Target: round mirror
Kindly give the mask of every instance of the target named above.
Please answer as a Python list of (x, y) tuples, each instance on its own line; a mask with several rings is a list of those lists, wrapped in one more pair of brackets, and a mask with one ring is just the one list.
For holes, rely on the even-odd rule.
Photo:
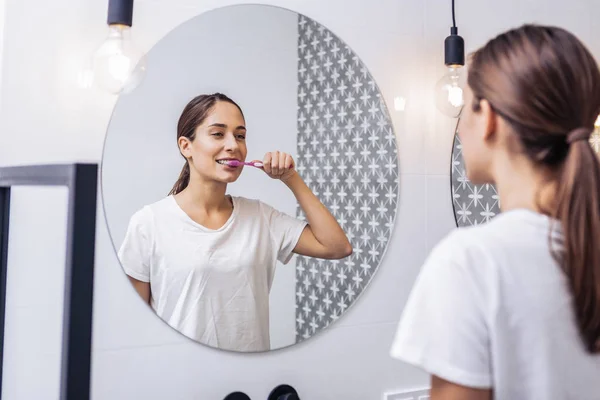
[(500, 212), (500, 208), (498, 195), (495, 186), (490, 184), (476, 185), (470, 182), (467, 176), (464, 160), (462, 154), (462, 145), (458, 133), (458, 123), (455, 133), (451, 161), (451, 184), (453, 208), (456, 222), (459, 227), (481, 224), (488, 221)]
[(144, 82), (133, 92), (118, 99), (106, 138), (102, 163), (102, 195), (109, 232), (125, 274), (156, 315), (180, 333), (200, 343), (228, 351), (253, 352), (282, 348), (308, 339), (339, 319), (357, 300), (374, 275), (386, 250), (395, 220), (398, 198), (398, 166), (395, 137), (389, 114), (374, 80), (358, 57), (329, 30), (309, 18), (281, 8), (258, 5), (238, 5), (217, 9), (194, 18), (167, 34), (147, 55), (148, 70)]
[[(454, 214), (456, 222), (458, 227), (481, 224), (488, 221), (500, 213), (500, 206), (498, 194), (495, 186), (491, 184), (479, 185), (475, 185), (468, 180), (464, 160), (462, 154), (462, 145), (458, 133), (458, 123), (455, 133), (451, 160), (451, 185)], [(600, 157), (600, 121), (591, 136), (590, 143), (596, 152)]]

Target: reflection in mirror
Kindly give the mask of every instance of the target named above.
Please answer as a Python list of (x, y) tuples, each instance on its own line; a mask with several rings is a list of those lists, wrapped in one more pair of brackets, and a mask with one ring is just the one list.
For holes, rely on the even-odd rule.
[[(458, 227), (481, 224), (490, 220), (500, 213), (500, 206), (498, 194), (495, 186), (491, 184), (475, 185), (468, 179), (462, 154), (462, 145), (458, 133), (458, 129), (456, 129), (452, 154), (451, 177), (452, 199), (455, 219)], [(600, 117), (599, 115), (590, 138), (590, 143), (595, 152), (600, 156)]]
[(451, 176), (451, 184), (453, 208), (456, 222), (458, 227), (481, 224), (488, 221), (500, 212), (499, 198), (495, 186), (491, 184), (475, 185), (468, 180), (464, 160), (462, 154), (462, 145), (458, 133), (458, 128), (455, 131), (452, 155)]
[(354, 303), (371, 280), (385, 252), (395, 219), (398, 194), (398, 168), (395, 137), (387, 110), (375, 82), (357, 56), (342, 41), (318, 23), (290, 11), (270, 6), (246, 5), (221, 8), (194, 18), (175, 29), (148, 53), (148, 77), (134, 93), (119, 98), (107, 133), (102, 164), (102, 194), (109, 231), (123, 269), (142, 299), (173, 329), (200, 343), (224, 350), (255, 352), (287, 347), (311, 337), (338, 319)]

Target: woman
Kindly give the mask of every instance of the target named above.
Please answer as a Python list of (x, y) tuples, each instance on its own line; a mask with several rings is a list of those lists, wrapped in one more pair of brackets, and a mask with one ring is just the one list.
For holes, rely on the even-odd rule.
[(247, 154), (245, 121), (241, 108), (224, 94), (200, 95), (190, 101), (178, 121), (177, 138), (179, 149), (186, 161), (178, 180), (167, 197), (138, 211), (131, 219), (119, 256), (124, 269), (138, 292), (166, 322), (185, 335), (202, 343), (224, 349), (240, 351), (263, 351), (269, 349), (269, 293), (277, 260), (287, 265), (294, 253), (317, 258), (338, 259), (351, 255), (352, 248), (345, 234), (334, 218), (307, 186), (294, 168), (294, 161), (289, 154), (278, 152), (267, 153), (262, 161), (265, 175), (283, 182), (292, 192), (307, 217), (308, 223), (285, 214), (258, 200), (226, 195), (227, 185), (237, 180), (243, 168), (225, 165), (224, 160), (245, 160)]
[(392, 356), (422, 368), (432, 375), (431, 399), (587, 400), (600, 399), (600, 163), (589, 143), (595, 120), (600, 112), (600, 74), (596, 61), (580, 41), (569, 32), (555, 27), (526, 25), (497, 36), (472, 56), (459, 131), (468, 177), (475, 184), (494, 183), (497, 188), (503, 213), (484, 225), (455, 230), (434, 249), (422, 269), (404, 311), (391, 352)]

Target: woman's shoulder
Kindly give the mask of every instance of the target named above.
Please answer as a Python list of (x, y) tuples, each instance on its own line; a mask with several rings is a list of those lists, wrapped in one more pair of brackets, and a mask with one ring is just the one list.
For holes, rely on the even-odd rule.
[(429, 264), (452, 264), (454, 268), (467, 269), (480, 265), (489, 259), (489, 254), (494, 251), (496, 244), (494, 238), (494, 227), (488, 223), (479, 225), (461, 227), (455, 228), (449, 232), (439, 241), (434, 245), (429, 255), (427, 260)]
[(242, 196), (232, 196), (234, 204), (243, 214), (248, 215), (256, 216), (261, 215), (269, 219), (272, 215), (281, 212), (274, 206), (266, 201), (254, 198), (250, 198)]
[(163, 214), (171, 209), (172, 203), (174, 200), (172, 196), (168, 196), (159, 200), (145, 204), (137, 209), (132, 216), (132, 221), (135, 221), (139, 223), (148, 223), (152, 221), (155, 216)]
[(175, 199), (173, 195), (169, 195), (153, 202), (147, 204), (141, 209), (146, 209), (147, 212), (158, 213), (167, 211), (172, 209), (175, 203)]
[(497, 229), (497, 224), (490, 222), (478, 225), (458, 227), (453, 229), (440, 240), (434, 248), (435, 252), (459, 254), (460, 253), (468, 253), (473, 252), (482, 247), (489, 247), (489, 245), (494, 243)]
[(242, 196), (230, 195), (234, 202), (234, 205), (245, 208), (258, 209), (262, 209), (266, 207), (273, 208), (269, 204), (259, 199), (246, 197)]
[(429, 259), (440, 259), (457, 258), (458, 255), (462, 255), (473, 243), (471, 239), (476, 237), (469, 228), (456, 228), (446, 234), (446, 235), (434, 245), (429, 255)]
[[(465, 226), (454, 229), (435, 245), (429, 257), (437, 259), (451, 259), (457, 264), (464, 266), (478, 266), (490, 260), (496, 259), (504, 253), (513, 249), (517, 249), (531, 241), (531, 237), (536, 231), (532, 231), (531, 221), (516, 212), (498, 215), (489, 221), (479, 225)], [(544, 225), (532, 226), (537, 229), (545, 227)], [(546, 237), (542, 234), (539, 240), (546, 240)]]

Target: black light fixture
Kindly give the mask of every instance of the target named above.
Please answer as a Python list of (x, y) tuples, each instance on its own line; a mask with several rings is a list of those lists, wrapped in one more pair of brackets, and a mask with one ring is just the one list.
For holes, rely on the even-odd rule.
[(107, 23), (109, 26), (114, 25), (124, 25), (130, 27), (132, 26), (134, 0), (109, 0), (108, 8)]
[(95, 52), (91, 64), (91, 79), (95, 85), (113, 94), (117, 94), (130, 92), (138, 86), (145, 76), (146, 64), (145, 56), (133, 43), (131, 37), (131, 29), (132, 25), (134, 0), (109, 0), (108, 5), (107, 25), (109, 29), (107, 38)]
[(444, 114), (454, 118), (458, 117), (464, 103), (463, 96), (463, 91), (465, 76), (464, 70), (465, 60), (464, 41), (462, 37), (458, 35), (458, 29), (456, 25), (455, 14), (455, 2), (452, 0), (452, 26), (450, 32), (450, 36), (446, 37), (444, 44), (445, 53), (444, 58), (447, 71), (445, 75), (438, 81), (435, 88), (436, 104), (437, 108)]

